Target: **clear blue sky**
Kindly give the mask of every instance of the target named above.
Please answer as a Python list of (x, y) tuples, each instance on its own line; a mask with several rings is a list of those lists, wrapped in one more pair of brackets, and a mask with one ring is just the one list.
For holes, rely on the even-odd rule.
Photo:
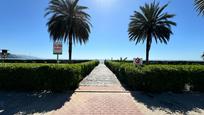
[[(76, 44), (73, 48), (73, 59), (105, 59), (113, 57), (114, 59), (118, 59), (121, 57), (128, 57), (128, 59), (132, 59), (134, 57), (140, 57), (145, 58), (145, 44), (139, 44), (135, 46), (135, 42), (129, 42), (127, 28), (128, 30), (128, 24), (130, 20), (130, 15), (132, 15), (134, 10), (138, 10), (140, 6), (146, 2), (150, 2), (154, 0), (80, 0), (80, 4), (89, 7), (87, 11), (91, 16), (91, 22), (93, 26), (89, 42), (85, 45)], [(47, 19), (44, 17), (45, 9), (48, 5), (49, 0), (0, 0), (0, 49), (4, 48), (9, 49), (11, 53), (29, 55), (42, 58), (57, 58), (52, 53), (53, 42), (50, 40), (46, 25)], [(204, 17), (198, 16), (193, 6), (193, 0), (157, 0), (162, 4), (170, 2), (170, 4), (166, 11), (176, 14), (176, 16), (173, 20), (177, 22), (177, 27), (173, 27), (174, 35), (171, 36), (171, 39), (168, 45), (158, 44), (153, 43), (150, 55), (150, 59), (159, 60), (201, 60), (201, 55), (204, 50)], [(67, 44), (64, 44), (63, 49), (63, 54), (60, 58), (68, 58), (67, 48)]]

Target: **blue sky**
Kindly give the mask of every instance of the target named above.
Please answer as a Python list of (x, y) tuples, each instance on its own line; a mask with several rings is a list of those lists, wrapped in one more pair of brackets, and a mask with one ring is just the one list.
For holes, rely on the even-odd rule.
[[(87, 11), (91, 16), (91, 22), (93, 26), (88, 43), (81, 46), (77, 43), (73, 48), (73, 59), (110, 59), (112, 56), (115, 60), (121, 57), (128, 57), (128, 59), (132, 59), (134, 57), (140, 57), (145, 58), (145, 44), (139, 44), (137, 45), (133, 42), (129, 42), (127, 29), (130, 21), (130, 15), (132, 15), (134, 10), (139, 10), (139, 6), (144, 5), (144, 3), (154, 1), (152, 0), (80, 0), (80, 4), (89, 7)], [(52, 54), (53, 48), (53, 43), (50, 39), (46, 24), (47, 18), (44, 17), (45, 9), (48, 5), (49, 0), (0, 0), (0, 49), (4, 48), (9, 49), (11, 53), (29, 55), (41, 58), (56, 58), (56, 56)], [(204, 50), (204, 17), (198, 15), (194, 9), (193, 2), (195, 0), (186, 0), (185, 2), (182, 0), (160, 0), (160, 4), (164, 4), (170, 2), (169, 6), (166, 10), (167, 12), (176, 14), (176, 17), (173, 19), (178, 25), (172, 28), (174, 33), (171, 37), (171, 39), (168, 45), (153, 43), (150, 53), (150, 59), (157, 60), (201, 60), (201, 55)], [(63, 47), (63, 55), (59, 57), (68, 59), (68, 47), (66, 42)]]

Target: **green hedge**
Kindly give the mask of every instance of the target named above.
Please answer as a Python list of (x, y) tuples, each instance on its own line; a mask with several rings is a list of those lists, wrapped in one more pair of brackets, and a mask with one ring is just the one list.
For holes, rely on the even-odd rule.
[(160, 92), (167, 91), (180, 92), (185, 90), (185, 85), (187, 84), (191, 86), (191, 90), (194, 91), (204, 91), (204, 66), (202, 65), (146, 65), (142, 67), (137, 67), (132, 64), (123, 62), (124, 63), (117, 62), (105, 61), (106, 65), (112, 70), (123, 84), (124, 84), (129, 88), (133, 90), (139, 90), (153, 92)]
[(78, 64), (1, 64), (0, 67), (0, 89), (3, 90), (50, 90), (57, 91), (68, 90), (72, 90), (76, 88), (81, 80), (87, 75), (91, 72), (91, 70), (100, 62), (96, 61), (89, 61), (91, 62), (87, 62)]
[[(57, 60), (55, 59), (46, 59), (48, 60), (44, 59), (46, 60), (40, 59), (27, 59), (29, 60), (25, 59), (27, 60), (21, 59), (8, 59), (2, 60), (4, 59), (0, 58), (0, 62), (9, 63), (42, 63), (53, 64), (57, 63)], [(82, 63), (92, 61), (90, 60), (72, 60), (71, 62), (68, 60), (60, 60), (62, 59), (59, 60), (60, 64), (64, 64), (71, 63), (71, 64)]]

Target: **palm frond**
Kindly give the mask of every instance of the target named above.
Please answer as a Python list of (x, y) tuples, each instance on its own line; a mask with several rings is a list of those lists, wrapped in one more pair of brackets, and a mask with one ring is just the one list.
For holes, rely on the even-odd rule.
[(195, 8), (197, 12), (198, 10), (198, 13), (204, 15), (204, 0), (195, 0)]
[(204, 51), (202, 56), (201, 56), (203, 59), (204, 61)]
[(136, 43), (136, 44), (142, 41), (143, 42), (147, 39), (148, 35), (152, 36), (155, 39), (156, 43), (159, 41), (162, 43), (163, 43), (167, 44), (170, 39), (171, 34), (173, 34), (171, 30), (171, 26), (176, 26), (176, 23), (172, 21), (168, 20), (176, 16), (173, 14), (163, 13), (165, 8), (169, 5), (168, 4), (164, 4), (166, 5), (160, 7), (159, 4), (160, 3), (152, 2), (154, 3), (146, 4), (145, 5), (140, 7), (140, 12), (136, 11), (134, 11), (134, 13), (131, 17), (131, 22), (129, 23), (129, 27), (128, 29), (130, 41), (135, 41)]
[(73, 39), (74, 42), (79, 42), (80, 44), (85, 43), (88, 41), (89, 35), (91, 31), (90, 28), (92, 26), (90, 22), (90, 15), (83, 10), (89, 9), (87, 7), (78, 5), (78, 1), (80, 0), (51, 0), (47, 9), (46, 10), (45, 16), (48, 17), (49, 15), (49, 19), (47, 23), (48, 29), (49, 34), (50, 32), (50, 36), (54, 41), (57, 40), (64, 40), (65, 42), (69, 40), (68, 37), (69, 36), (71, 35)]

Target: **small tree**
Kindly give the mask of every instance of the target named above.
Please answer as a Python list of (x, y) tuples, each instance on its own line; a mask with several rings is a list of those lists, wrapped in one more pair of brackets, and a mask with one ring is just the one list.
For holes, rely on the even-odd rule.
[(204, 51), (202, 57), (203, 59), (204, 61)]

